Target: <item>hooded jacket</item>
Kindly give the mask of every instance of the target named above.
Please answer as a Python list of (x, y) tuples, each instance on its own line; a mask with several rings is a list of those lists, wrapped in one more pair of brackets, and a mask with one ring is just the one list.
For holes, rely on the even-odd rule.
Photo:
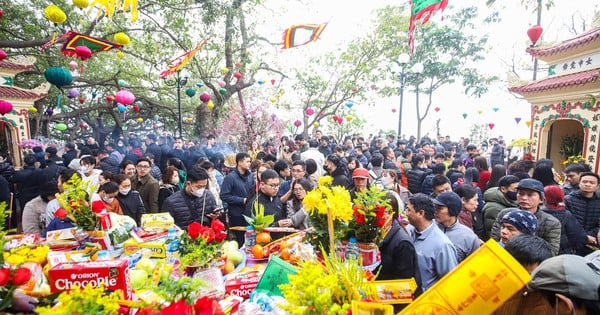
[(490, 232), (499, 212), (507, 208), (517, 208), (518, 206), (517, 202), (509, 199), (502, 192), (499, 187), (494, 187), (489, 189), (484, 193), (483, 197), (485, 204), (482, 210), (483, 222), (484, 223), (483, 240), (486, 241), (490, 238)]

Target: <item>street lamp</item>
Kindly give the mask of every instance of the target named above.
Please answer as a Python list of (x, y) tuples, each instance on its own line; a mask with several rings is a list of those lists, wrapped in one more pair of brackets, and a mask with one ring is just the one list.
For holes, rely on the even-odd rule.
[(177, 89), (177, 95), (178, 117), (178, 127), (179, 137), (183, 138), (182, 129), (182, 120), (181, 97), (181, 88), (186, 85), (190, 75), (187, 70), (183, 69), (184, 70), (177, 71), (175, 80), (165, 80), (165, 83), (169, 86), (175, 86)]
[(400, 87), (399, 91), (400, 97), (399, 109), (398, 126), (397, 130), (398, 134), (397, 139), (400, 139), (402, 135), (401, 131), (402, 127), (402, 122), (403, 100), (403, 96), (405, 80), (405, 67), (411, 57), (407, 53), (403, 53), (398, 56), (398, 60), (396, 62), (396, 72), (398, 73), (400, 82)]

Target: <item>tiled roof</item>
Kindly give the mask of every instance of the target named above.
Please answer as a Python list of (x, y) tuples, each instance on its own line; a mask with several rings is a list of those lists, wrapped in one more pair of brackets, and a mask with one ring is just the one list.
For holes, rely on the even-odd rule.
[(595, 69), (548, 78), (527, 84), (522, 86), (518, 86), (509, 88), (509, 91), (519, 93), (526, 93), (539, 92), (547, 90), (556, 89), (577, 85), (580, 85), (596, 81), (600, 76), (600, 68), (595, 68)]
[(0, 97), (8, 98), (27, 99), (39, 99), (48, 95), (47, 93), (42, 93), (40, 94), (26, 90), (10, 86), (1, 86), (0, 84)]
[(13, 63), (5, 60), (1, 60), (3, 61), (0, 61), (0, 68), (2, 69), (21, 70), (27, 70), (33, 68), (34, 66), (33, 64), (29, 65), (24, 65)]
[(577, 47), (600, 39), (600, 27), (593, 30), (582, 34), (578, 36), (564, 41), (551, 47), (527, 48), (527, 53), (532, 53), (537, 56), (547, 56), (551, 55)]

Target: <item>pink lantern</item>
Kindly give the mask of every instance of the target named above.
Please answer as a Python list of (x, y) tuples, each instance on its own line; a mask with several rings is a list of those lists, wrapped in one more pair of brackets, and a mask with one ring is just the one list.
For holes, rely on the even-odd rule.
[(490, 130), (494, 128), (495, 124), (493, 123), (489, 123), (488, 126), (490, 129)]
[(294, 121), (294, 126), (296, 127), (300, 127), (302, 124), (303, 123), (299, 120), (295, 120), (297, 121)]
[(396, 113), (397, 109), (395, 108), (393, 108), (391, 109), (392, 113)]
[(7, 54), (4, 50), (0, 49), (0, 61), (5, 59), (7, 58)]
[(226, 86), (226, 82), (222, 81), (220, 81), (219, 80), (218, 85), (222, 88)]
[(210, 94), (207, 92), (205, 92), (200, 95), (200, 100), (205, 103), (209, 101), (211, 98)]
[(75, 54), (83, 61), (84, 61), (91, 57), (92, 53), (91, 49), (86, 46), (82, 45), (80, 46), (76, 46), (75, 50)]
[(306, 115), (310, 116), (314, 114), (314, 109), (309, 107), (309, 109), (308, 107), (305, 111)]
[(76, 61), (73, 61), (69, 62), (69, 67), (73, 70), (75, 70), (78, 66), (78, 65)]
[(135, 96), (130, 91), (126, 90), (121, 90), (115, 94), (115, 100), (119, 103), (126, 105), (128, 105), (132, 104), (135, 100)]
[(438, 111), (439, 113), (440, 109), (439, 107), (435, 107), (434, 109), (437, 113)]
[(13, 109), (13, 105), (9, 102), (2, 100), (0, 100), (0, 115), (4, 115), (11, 112)]

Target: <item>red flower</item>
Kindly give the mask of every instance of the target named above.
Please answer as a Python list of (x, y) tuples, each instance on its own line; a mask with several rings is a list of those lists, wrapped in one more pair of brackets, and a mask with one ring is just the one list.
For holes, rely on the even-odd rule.
[(8, 284), (10, 277), (10, 270), (7, 268), (4, 268), (0, 269), (0, 286), (4, 286)]
[(200, 235), (205, 239), (206, 243), (210, 243), (214, 241), (215, 239), (215, 233), (213, 229), (207, 227), (203, 227), (202, 232), (201, 230)]
[(213, 219), (211, 223), (211, 227), (214, 231), (218, 233), (223, 231), (225, 230), (225, 226), (224, 223), (217, 219)]
[(378, 205), (374, 208), (376, 208), (376, 217), (379, 218), (380, 218), (384, 217), (386, 209), (386, 208), (380, 205)]
[(223, 231), (219, 232), (216, 232), (215, 239), (219, 243), (225, 240), (227, 236), (227, 233)]
[(104, 202), (101, 200), (97, 200), (92, 202), (92, 211), (95, 213), (101, 213), (106, 210), (106, 208)]
[(181, 300), (172, 303), (167, 307), (163, 308), (161, 312), (161, 315), (192, 315), (193, 313), (193, 309), (191, 305), (187, 305), (185, 299), (181, 299)]
[(354, 214), (357, 224), (361, 224), (361, 225), (365, 223), (365, 218), (363, 214), (362, 214), (357, 211)]
[(385, 218), (378, 218), (375, 223), (377, 223), (375, 224), (379, 227), (383, 227), (384, 226), (386, 221)]
[(14, 285), (18, 286), (27, 283), (31, 278), (32, 274), (31, 270), (27, 268), (21, 267), (16, 270), (13, 275), (12, 282)]
[(196, 222), (192, 222), (187, 228), (189, 236), (193, 239), (195, 239), (199, 236), (201, 231), (203, 227), (200, 223)]
[(68, 214), (66, 210), (62, 208), (58, 208), (54, 213), (54, 216), (62, 220), (66, 218)]
[(195, 313), (197, 315), (222, 315), (224, 314), (219, 303), (215, 300), (208, 297), (204, 296), (196, 300), (194, 307)]

